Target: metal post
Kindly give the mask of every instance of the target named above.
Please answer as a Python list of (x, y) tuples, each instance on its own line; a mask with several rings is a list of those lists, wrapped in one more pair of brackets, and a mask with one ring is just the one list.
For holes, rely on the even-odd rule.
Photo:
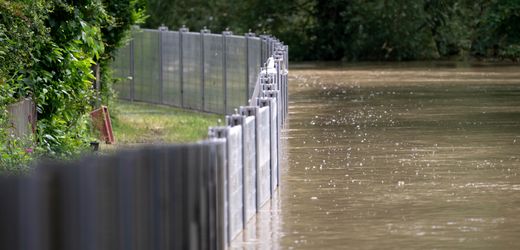
[(189, 29), (185, 27), (185, 25), (183, 25), (183, 26), (180, 30), (179, 28), (179, 72), (181, 91), (181, 101), (180, 99), (181, 107), (185, 108), (184, 107), (184, 86), (183, 67), (183, 33), (189, 32)]
[(201, 106), (203, 111), (206, 111), (205, 104), (205, 49), (204, 38), (205, 34), (212, 32), (205, 27), (200, 31), (201, 41), (201, 50), (200, 48), (201, 54)]
[(222, 52), (223, 58), (223, 71), (224, 99), (224, 110), (226, 114), (228, 112), (227, 105), (228, 100), (227, 85), (227, 37), (228, 36), (232, 35), (232, 32), (227, 29), (225, 30), (227, 31), (222, 32), (223, 44), (223, 54)]
[(249, 56), (249, 37), (251, 33), (246, 33), (245, 36), (246, 45), (245, 62), (245, 69), (246, 67), (245, 74), (245, 81), (246, 85), (245, 98), (246, 103), (248, 103), (249, 97)]
[(130, 42), (130, 73), (129, 71), (131, 78), (130, 95), (130, 99), (132, 103), (134, 101), (135, 93), (135, 72), (134, 53), (134, 42), (133, 38)]
[[(285, 76), (285, 101), (286, 101), (285, 105), (285, 109), (286, 119), (288, 114), (289, 95), (289, 86), (288, 77), (288, 73)], [(289, 70), (289, 46), (286, 45), (284, 46), (285, 50), (285, 60), (286, 66), (285, 70), (288, 72)]]
[(168, 31), (168, 27), (167, 27), (163, 25), (158, 28), (159, 32), (159, 59), (160, 63), (159, 82), (160, 86), (159, 99), (160, 104), (163, 104), (163, 100), (164, 96), (163, 95), (164, 89), (163, 68), (164, 64), (163, 59), (163, 32), (164, 32)]
[(251, 65), (250, 64), (249, 58), (251, 54), (252, 53), (256, 53), (254, 52), (249, 50), (250, 38), (255, 37), (256, 37), (256, 34), (251, 32), (245, 34), (246, 40), (246, 73), (247, 89), (246, 93), (247, 93), (246, 99), (246, 103), (248, 103), (250, 98), (251, 98), (252, 92), (250, 92), (250, 87), (249, 85), (251, 84), (250, 79), (250, 74), (249, 70)]
[(260, 36), (261, 40), (261, 47), (260, 65), (264, 65), (267, 59), (267, 37), (264, 35), (262, 35)]

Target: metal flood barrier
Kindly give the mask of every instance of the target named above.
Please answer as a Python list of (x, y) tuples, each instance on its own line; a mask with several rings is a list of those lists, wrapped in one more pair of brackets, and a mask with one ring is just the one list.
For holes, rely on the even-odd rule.
[[(135, 72), (142, 72), (132, 88), (119, 92), (149, 102), (166, 103), (196, 109), (201, 108), (222, 113), (234, 104), (235, 112), (226, 116), (226, 126), (208, 128), (208, 139), (190, 144), (146, 146), (140, 149), (124, 150), (108, 156), (90, 156), (70, 162), (42, 162), (37, 164), (29, 174), (16, 176), (0, 176), (0, 249), (48, 250), (181, 249), (226, 249), (278, 189), (283, 166), (280, 155), (282, 129), (287, 118), (288, 64), (287, 47), (275, 38), (268, 36), (246, 41), (247, 46), (262, 48), (254, 60), (264, 60), (262, 66), (239, 56), (243, 53), (242, 40), (229, 34), (230, 39), (207, 32), (191, 34), (185, 30), (177, 33), (170, 33), (163, 30), (137, 34), (128, 50), (132, 56), (155, 51), (169, 51), (180, 56), (176, 58), (159, 54), (142, 57), (143, 61), (151, 65), (128, 63)], [(256, 71), (240, 69), (226, 70), (226, 60), (258, 67)], [(229, 85), (236, 89), (228, 91), (221, 80), (229, 77), (244, 84)], [(228, 97), (241, 95), (240, 101), (220, 102), (220, 97)], [(147, 72), (149, 66), (158, 70), (160, 74)], [(255, 77), (242, 76), (245, 72), (256, 73)], [(223, 44), (208, 42), (212, 40), (227, 40)], [(229, 54), (221, 53), (222, 49), (234, 51)], [(196, 46), (180, 50), (182, 46)], [(254, 79), (253, 89), (248, 85)], [(165, 44), (175, 44), (167, 49)], [(157, 36), (162, 43), (155, 43)], [(175, 46), (176, 41), (182, 45)]]
[(210, 30), (204, 29), (199, 32), (191, 32), (186, 28), (182, 28), (177, 31), (169, 31), (167, 27), (162, 26), (155, 30), (135, 27), (132, 32), (132, 40), (126, 47), (119, 49), (112, 66), (115, 78), (120, 80), (113, 86), (120, 99), (167, 105), (196, 110), (221, 114), (228, 114), (235, 108), (246, 104), (254, 91), (261, 66), (273, 54), (275, 38), (267, 36), (258, 37), (253, 33), (247, 33), (243, 36), (234, 35), (231, 31), (225, 31), (220, 34), (212, 34)]
[(224, 176), (218, 171), (225, 167), (225, 140), (183, 145), (149, 147), (139, 150), (120, 152), (116, 155), (107, 157), (89, 157), (73, 163), (42, 163), (31, 176), (17, 177), (3, 177), (0, 181), (0, 197), (2, 201), (0, 208), (0, 249), (39, 249), (44, 250), (79, 249), (222, 249), (226, 243), (217, 233), (222, 231), (221, 204), (220, 190)]

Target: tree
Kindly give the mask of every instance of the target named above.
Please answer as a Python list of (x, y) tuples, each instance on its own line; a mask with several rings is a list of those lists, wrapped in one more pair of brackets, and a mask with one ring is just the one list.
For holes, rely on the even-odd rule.
[(98, 60), (101, 76), (101, 85), (100, 94), (101, 102), (108, 105), (114, 95), (112, 88), (112, 84), (114, 80), (112, 76), (112, 72), (110, 66), (114, 60), (117, 52), (117, 49), (126, 45), (131, 37), (131, 30), (133, 25), (143, 23), (145, 19), (145, 5), (144, 0), (102, 0), (108, 17), (102, 25), (101, 27), (102, 39), (104, 46), (104, 51)]

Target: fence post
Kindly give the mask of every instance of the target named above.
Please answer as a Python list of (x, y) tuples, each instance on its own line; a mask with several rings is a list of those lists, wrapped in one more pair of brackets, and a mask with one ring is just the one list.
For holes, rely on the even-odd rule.
[(183, 67), (183, 33), (185, 33), (189, 32), (189, 29), (184, 26), (186, 25), (183, 25), (182, 28), (179, 29), (179, 72), (181, 91), (180, 99), (181, 97), (180, 104), (181, 102), (181, 107), (184, 108), (184, 86)]
[(255, 37), (256, 35), (249, 30), (249, 32), (245, 34), (246, 44), (246, 71), (245, 69), (246, 75), (246, 103), (248, 103), (252, 93), (250, 93), (250, 74), (249, 70), (251, 65), (250, 66), (249, 58), (251, 51), (250, 53), (249, 46), (250, 41), (249, 43), (251, 37)]
[(135, 98), (135, 44), (134, 40), (135, 36), (133, 34), (134, 34), (134, 30), (139, 29), (139, 26), (134, 25), (132, 28), (132, 40), (130, 42), (130, 72), (129, 72), (131, 76), (130, 96), (131, 103), (132, 102), (133, 102)]
[(227, 87), (227, 52), (228, 54), (227, 45), (227, 36), (233, 35), (232, 34), (232, 32), (227, 29), (225, 29), (227, 30), (222, 32), (223, 44), (223, 71), (224, 100), (224, 110), (227, 115), (228, 110), (227, 107), (228, 98)]
[(265, 41), (265, 36), (263, 35), (261, 35), (259, 36), (261, 40), (260, 45), (260, 66), (262, 67), (264, 65), (265, 59), (264, 60), (265, 56), (265, 51), (264, 47)]
[(201, 90), (201, 106), (203, 111), (206, 111), (205, 104), (205, 47), (204, 38), (205, 34), (209, 34), (211, 31), (205, 27), (200, 31), (201, 41)]
[(168, 27), (167, 27), (163, 25), (158, 28), (159, 32), (159, 58), (160, 64), (159, 81), (160, 87), (159, 98), (160, 104), (163, 104), (163, 100), (164, 96), (163, 97), (164, 89), (164, 82), (163, 75), (164, 71), (163, 66), (164, 68), (163, 55), (163, 32), (164, 32), (168, 31)]
[(249, 39), (250, 31), (249, 33), (245, 33), (244, 38), (245, 36), (245, 51), (246, 49), (245, 58), (245, 81), (246, 85), (245, 98), (246, 102), (244, 103), (248, 103), (249, 99)]

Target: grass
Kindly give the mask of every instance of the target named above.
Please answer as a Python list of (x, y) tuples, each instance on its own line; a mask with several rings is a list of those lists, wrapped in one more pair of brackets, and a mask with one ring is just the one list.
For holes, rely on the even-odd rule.
[(112, 123), (116, 144), (120, 146), (138, 144), (165, 143), (173, 143), (194, 142), (206, 138), (208, 131), (208, 127), (218, 125), (219, 119), (223, 120), (223, 116), (181, 109), (167, 106), (123, 101), (116, 101), (115, 107), (111, 107), (111, 111), (115, 114)]

